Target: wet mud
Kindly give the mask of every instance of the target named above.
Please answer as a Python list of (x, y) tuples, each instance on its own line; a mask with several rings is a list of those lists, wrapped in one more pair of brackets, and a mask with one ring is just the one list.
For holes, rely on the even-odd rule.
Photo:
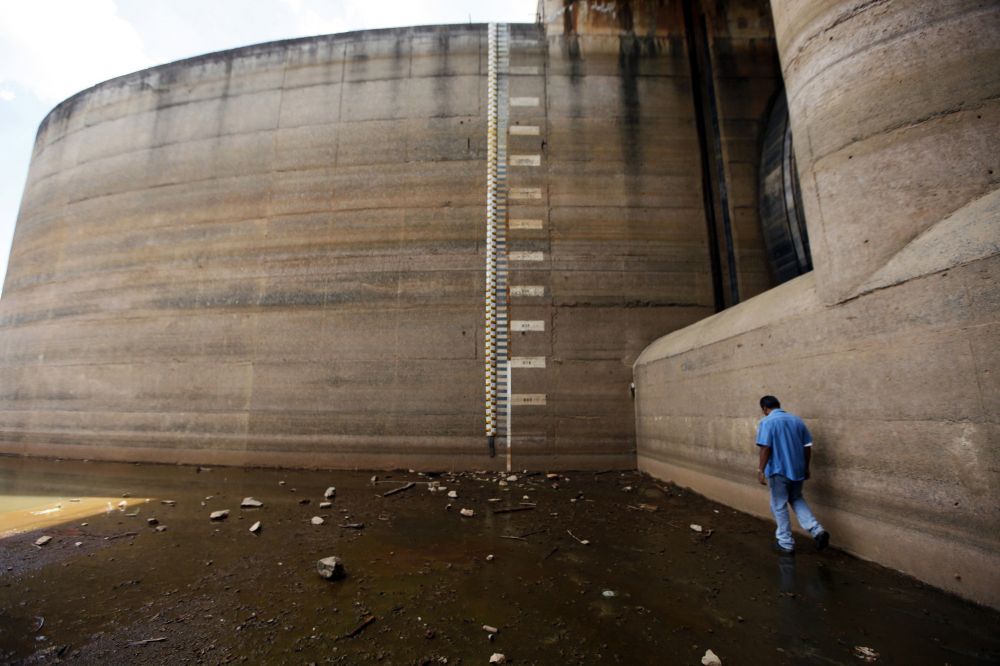
[[(0, 663), (188, 664), (486, 664), (496, 652), (513, 664), (698, 664), (709, 648), (726, 664), (860, 664), (866, 657), (880, 664), (987, 664), (1000, 662), (1000, 615), (833, 549), (818, 553), (802, 534), (794, 558), (770, 552), (774, 526), (636, 472), (570, 472), (552, 480), (545, 475), (441, 474), (203, 468), (0, 458)], [(346, 577), (328, 581), (317, 574), (316, 561), (333, 554), (344, 560)], [(249, 495), (264, 503), (259, 509), (240, 509), (241, 500)], [(319, 507), (328, 486), (337, 487), (329, 508)], [(227, 509), (228, 518), (211, 522), (209, 513)], [(33, 545), (41, 535), (53, 537), (45, 546)], [(33, 524), (23, 516), (41, 511)], [(412, 481), (411, 488), (385, 496)], [(259, 535), (249, 531), (260, 520)]]

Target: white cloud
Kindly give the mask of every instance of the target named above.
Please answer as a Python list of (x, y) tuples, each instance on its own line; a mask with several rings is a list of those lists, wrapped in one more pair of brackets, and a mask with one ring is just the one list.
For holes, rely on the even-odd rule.
[(16, 94), (12, 91), (7, 89), (0, 89), (0, 101), (12, 101), (16, 98)]
[(141, 37), (131, 24), (121, 18), (114, 0), (32, 0), (24, 1), (0, 2), (0, 80), (12, 82), (32, 92), (47, 103), (54, 103), (100, 81), (149, 66), (151, 62), (144, 51)]

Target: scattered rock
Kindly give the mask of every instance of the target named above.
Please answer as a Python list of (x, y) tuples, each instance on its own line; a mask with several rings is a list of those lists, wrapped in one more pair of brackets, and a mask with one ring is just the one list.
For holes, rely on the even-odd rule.
[(870, 647), (860, 646), (854, 646), (854, 653), (856, 657), (867, 663), (874, 663), (880, 656), (878, 652)]
[(118, 507), (124, 509), (128, 505), (127, 501), (123, 500), (122, 500), (118, 503)]
[(210, 520), (217, 521), (223, 520), (227, 518), (229, 514), (229, 510), (220, 510), (210, 513)]
[(336, 495), (336, 488), (332, 486), (328, 487), (324, 493), (324, 497), (327, 499), (333, 499)]
[(317, 565), (317, 573), (322, 577), (330, 580), (343, 578), (345, 575), (345, 569), (342, 561), (339, 557), (331, 556), (318, 560)]
[(614, 590), (607, 589), (602, 592), (602, 596), (606, 598), (612, 598), (617, 596), (617, 594)]
[(490, 634), (494, 634), (498, 633), (498, 628), (494, 627), (490, 625), (483, 625), (482, 628), (484, 631)]
[(40, 547), (48, 544), (52, 540), (52, 536), (40, 536), (33, 544)]
[(82, 527), (86, 527), (90, 524), (87, 522), (83, 522), (79, 525)]
[(458, 495), (457, 491), (453, 490), (448, 492), (447, 496), (451, 499), (457, 499)]
[(377, 475), (373, 475), (370, 480), (371, 485), (375, 485), (378, 481), (378, 477)]
[(701, 525), (695, 524), (690, 524), (690, 529), (694, 531), (699, 533), (703, 531), (703, 527)]
[(75, 542), (74, 545), (76, 547), (81, 547), (83, 544), (83, 542), (77, 541), (79, 542)]
[(641, 510), (649, 512), (658, 512), (658, 506), (652, 504), (644, 503), (639, 503), (637, 507)]
[(154, 518), (156, 517), (152, 517), (147, 519), (147, 524), (151, 526), (156, 526), (158, 523), (158, 519)]
[(160, 504), (167, 506), (171, 506), (171, 507), (176, 505), (176, 501), (174, 500), (164, 499), (166, 500), (161, 500)]
[(282, 486), (286, 485), (286, 482), (282, 480), (278, 482), (279, 487), (280, 486)]
[(548, 473), (545, 475), (547, 480), (553, 480), (551, 481), (557, 480), (560, 478), (560, 474), (556, 473)]
[(492, 562), (495, 558), (496, 557), (492, 554), (488, 554), (485, 559), (487, 560), (485, 561)]
[(316, 526), (324, 524), (324, 519), (321, 517), (317, 516), (313, 516), (311, 519), (311, 524)]
[(158, 532), (163, 532), (167, 531), (167, 527), (164, 525), (159, 525), (155, 527), (155, 531)]
[(241, 508), (259, 508), (263, 506), (263, 502), (259, 501), (252, 497), (245, 497), (241, 503)]
[(506, 481), (510, 483), (511, 482), (516, 482), (518, 479), (517, 475), (510, 475), (506, 477)]
[(507, 660), (504, 654), (500, 653), (495, 653), (491, 655), (489, 662), (491, 664), (506, 664)]
[(701, 662), (703, 666), (722, 666), (722, 662), (720, 658), (710, 649), (708, 649), (703, 657), (702, 656)]
[(326, 501), (324, 501), (319, 503), (319, 508), (323, 509), (332, 508), (332, 502)]
[(340, 528), (362, 530), (360, 529), (364, 529), (365, 525), (363, 522), (359, 522), (355, 523), (347, 523), (339, 525)]
[(460, 515), (464, 517), (473, 517), (475, 513), (473, 509), (464, 508), (460, 510)]
[(261, 521), (256, 521), (249, 529), (250, 532), (256, 534), (260, 532), (262, 525), (261, 526)]

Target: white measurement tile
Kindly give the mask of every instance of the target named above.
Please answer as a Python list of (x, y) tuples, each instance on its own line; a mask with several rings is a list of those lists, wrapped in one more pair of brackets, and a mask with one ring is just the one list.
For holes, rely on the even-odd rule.
[(512, 199), (541, 199), (542, 195), (541, 188), (523, 187), (512, 187), (509, 191), (509, 197)]
[(510, 360), (511, 367), (516, 368), (546, 368), (546, 357), (511, 357)]
[(509, 156), (509, 164), (512, 166), (540, 166), (540, 154), (513, 154)]
[(539, 74), (539, 68), (536, 66), (510, 66), (510, 74), (515, 75), (535, 75)]
[(512, 229), (543, 229), (543, 221), (540, 219), (518, 218), (510, 219), (509, 226)]
[(530, 406), (528, 405), (541, 406), (546, 405), (546, 394), (511, 394), (511, 404), (515, 405)]
[(520, 285), (518, 286), (510, 286), (510, 292), (511, 296), (526, 297), (543, 297), (545, 292), (545, 287), (540, 285)]
[(544, 320), (513, 320), (510, 322), (511, 330), (517, 332), (544, 332), (545, 328), (545, 324)]
[(539, 104), (539, 97), (512, 97), (510, 100), (510, 107), (537, 107)]
[(540, 251), (514, 251), (509, 253), (509, 259), (512, 261), (539, 262), (544, 260), (544, 253)]
[(530, 136), (538, 136), (540, 132), (539, 126), (533, 125), (513, 125), (509, 127), (509, 134), (513, 135)]

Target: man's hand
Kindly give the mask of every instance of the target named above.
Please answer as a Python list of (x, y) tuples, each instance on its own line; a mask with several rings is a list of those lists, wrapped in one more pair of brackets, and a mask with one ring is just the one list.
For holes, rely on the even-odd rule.
[(763, 471), (758, 471), (758, 482), (762, 485), (767, 485), (767, 481)]

